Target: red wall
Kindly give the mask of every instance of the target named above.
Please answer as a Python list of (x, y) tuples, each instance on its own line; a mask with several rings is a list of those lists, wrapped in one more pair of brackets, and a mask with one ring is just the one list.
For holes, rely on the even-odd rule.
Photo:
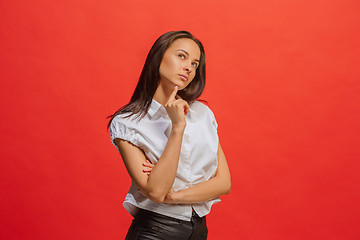
[(128, 101), (135, 86), (147, 53), (155, 39), (166, 31), (186, 29), (192, 32), (203, 41), (207, 54), (207, 87), (202, 98), (207, 100), (217, 117), (221, 141), (231, 169), (233, 186), (231, 194), (223, 197), (223, 202), (214, 206), (208, 219), (210, 231), (209, 239), (275, 239), (359, 239), (359, 232), (360, 120), (360, 2), (356, 0), (327, 0), (185, 1), (112, 1), (74, 0), (70, 1), (13, 0), (0, 2), (0, 129), (1, 133), (0, 200), (0, 239), (123, 239), (132, 218), (121, 206), (130, 181), (119, 155), (111, 144), (106, 127), (106, 117)]

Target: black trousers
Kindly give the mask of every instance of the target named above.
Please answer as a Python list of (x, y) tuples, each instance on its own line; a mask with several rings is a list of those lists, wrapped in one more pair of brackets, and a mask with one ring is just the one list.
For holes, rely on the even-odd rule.
[(135, 217), (129, 229), (125, 240), (206, 240), (207, 238), (208, 230), (206, 224), (206, 218), (205, 216), (201, 218), (193, 211), (192, 217), (190, 222), (166, 216), (153, 212), (142, 209), (139, 209), (139, 211)]

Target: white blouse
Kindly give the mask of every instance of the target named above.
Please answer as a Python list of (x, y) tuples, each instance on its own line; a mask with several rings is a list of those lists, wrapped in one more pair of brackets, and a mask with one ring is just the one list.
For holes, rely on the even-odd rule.
[[(211, 110), (205, 105), (198, 101), (194, 101), (190, 106), (189, 112), (186, 116), (186, 120), (187, 124), (184, 132), (177, 172), (173, 186), (174, 190), (177, 191), (187, 188), (210, 179), (215, 175), (218, 164), (217, 154), (218, 146), (217, 123)], [(140, 120), (135, 119), (135, 115), (128, 118), (124, 118), (127, 114), (116, 116), (112, 121), (110, 127), (111, 140), (114, 145), (114, 139), (119, 138), (128, 141), (143, 150), (146, 156), (152, 163), (156, 164), (164, 150), (171, 130), (171, 121), (164, 107), (159, 103), (153, 100), (145, 117)], [(135, 216), (139, 208), (144, 209), (182, 220), (190, 221), (193, 208), (200, 217), (204, 216), (210, 212), (212, 204), (220, 202), (220, 197), (206, 202), (191, 204), (176, 204), (176, 205), (154, 202), (144, 196), (138, 191), (138, 188), (133, 181), (123, 205), (132, 216)]]

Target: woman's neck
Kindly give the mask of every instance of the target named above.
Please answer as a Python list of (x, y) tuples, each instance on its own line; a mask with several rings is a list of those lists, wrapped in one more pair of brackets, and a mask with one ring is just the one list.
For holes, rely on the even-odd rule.
[(153, 97), (153, 99), (159, 103), (163, 106), (165, 106), (173, 90), (163, 86), (164, 85), (160, 84), (159, 85), (157, 88)]

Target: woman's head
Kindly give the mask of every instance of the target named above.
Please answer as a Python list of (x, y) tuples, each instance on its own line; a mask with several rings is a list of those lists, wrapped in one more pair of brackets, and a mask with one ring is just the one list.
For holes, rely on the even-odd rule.
[(146, 98), (152, 98), (159, 84), (160, 79), (160, 75), (159, 70), (162, 60), (166, 51), (175, 40), (183, 38), (190, 39), (196, 43), (200, 51), (200, 55), (199, 64), (196, 70), (196, 74), (194, 78), (188, 86), (184, 89), (178, 92), (178, 93), (183, 99), (188, 101), (192, 101), (196, 99), (200, 96), (203, 91), (205, 84), (205, 54), (203, 46), (201, 42), (195, 38), (194, 38), (192, 34), (186, 31), (172, 31), (164, 34), (157, 39), (150, 50), (145, 62), (138, 84), (136, 88), (133, 96), (131, 100), (140, 99), (142, 95), (146, 95)]
[(185, 88), (178, 91), (178, 95), (185, 100), (189, 102), (196, 100), (200, 96), (204, 89), (205, 85), (205, 52), (202, 43), (189, 32), (185, 31), (171, 31), (164, 34), (157, 39), (150, 50), (147, 57), (143, 68), (137, 85), (129, 103), (110, 116), (112, 121), (112, 118), (121, 113), (129, 113), (129, 115), (140, 113), (141, 117), (145, 115), (151, 104), (154, 93), (159, 85), (161, 76), (159, 71), (162, 60), (167, 49), (178, 39), (188, 39), (193, 41), (198, 47), (200, 51), (200, 57), (194, 78)]
[(160, 65), (159, 70), (160, 79), (158, 88), (153, 97), (156, 100), (160, 100), (159, 96), (156, 92), (167, 92), (168, 94), (174, 90), (174, 86), (178, 86), (178, 89), (181, 90), (185, 89), (192, 81), (196, 75), (196, 71), (199, 65), (200, 61), (200, 50), (197, 44), (192, 40), (188, 38), (181, 38), (174, 40), (166, 50), (164, 54)]

